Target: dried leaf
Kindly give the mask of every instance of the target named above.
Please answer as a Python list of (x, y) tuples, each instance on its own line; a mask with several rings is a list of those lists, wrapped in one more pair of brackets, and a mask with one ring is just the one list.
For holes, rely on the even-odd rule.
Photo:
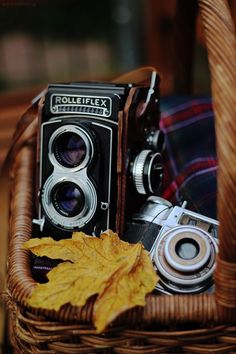
[(145, 306), (145, 298), (146, 294), (152, 291), (157, 282), (157, 276), (153, 269), (148, 252), (143, 249), (142, 250), (139, 262), (126, 274), (122, 274), (119, 272), (115, 273), (113, 277), (110, 281), (109, 286), (105, 288), (103, 292), (101, 292), (96, 301), (94, 307), (94, 323), (98, 331), (101, 332), (106, 326), (106, 324), (112, 321), (122, 312), (135, 306)]
[(32, 239), (25, 243), (25, 247), (38, 256), (46, 256), (55, 259), (61, 259), (67, 261), (58, 265), (48, 273), (48, 282), (45, 284), (38, 284), (31, 296), (27, 301), (30, 306), (58, 310), (63, 304), (70, 303), (75, 306), (83, 306), (89, 297), (99, 293), (94, 306), (94, 322), (99, 332), (103, 331), (110, 321), (122, 312), (137, 305), (145, 306), (145, 296), (148, 292), (152, 291), (158, 280), (147, 251), (146, 252), (141, 244), (130, 244), (119, 239), (118, 235), (110, 231), (101, 235), (100, 238), (92, 237), (80, 232), (73, 234), (72, 239), (64, 239), (57, 242), (51, 238)]

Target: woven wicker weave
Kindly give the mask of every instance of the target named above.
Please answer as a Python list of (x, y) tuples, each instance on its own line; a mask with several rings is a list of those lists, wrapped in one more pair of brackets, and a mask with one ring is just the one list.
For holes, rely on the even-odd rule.
[(214, 294), (163, 296), (150, 295), (144, 308), (138, 307), (123, 314), (101, 335), (97, 335), (91, 323), (94, 299), (92, 299), (82, 308), (76, 308), (66, 304), (59, 312), (29, 309), (24, 303), (23, 298), (28, 297), (36, 284), (31, 275), (28, 252), (22, 249), (22, 244), (31, 237), (33, 198), (36, 124), (31, 124), (24, 134), (23, 142), (14, 147), (15, 157), (11, 175), (12, 179), (10, 217), (10, 236), (8, 260), (8, 291), (6, 296), (10, 317), (10, 337), (16, 353), (157, 353), (236, 353), (236, 318), (236, 200), (236, 146), (235, 142), (236, 132), (236, 125), (234, 121), (236, 102), (236, 54), (235, 35), (228, 7), (225, 0), (198, 0), (205, 31), (212, 82), (212, 90), (216, 123), (217, 149), (219, 161), (218, 184), (218, 216), (220, 221), (219, 236), (219, 253), (215, 275), (216, 290)]

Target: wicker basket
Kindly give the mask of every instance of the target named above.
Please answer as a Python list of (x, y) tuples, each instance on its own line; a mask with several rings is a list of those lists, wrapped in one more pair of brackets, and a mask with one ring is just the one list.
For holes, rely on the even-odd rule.
[(35, 123), (29, 125), (23, 133), (18, 131), (19, 138), (13, 148), (14, 158), (11, 175), (12, 181), (10, 211), (10, 235), (8, 259), (8, 288), (6, 296), (10, 317), (10, 336), (15, 353), (157, 353), (236, 353), (236, 316), (236, 187), (236, 146), (235, 142), (236, 132), (236, 125), (233, 119), (236, 111), (236, 51), (234, 31), (228, 7), (225, 0), (198, 0), (205, 32), (212, 80), (212, 90), (216, 123), (217, 151), (219, 160), (218, 183), (218, 216), (220, 221), (219, 236), (219, 252), (215, 274), (216, 290), (214, 294), (162, 296), (148, 295), (146, 307), (137, 307), (122, 315), (101, 335), (97, 335), (91, 323), (93, 307), (93, 298), (82, 309), (66, 305), (57, 312), (31, 309), (26, 306), (23, 299), (29, 295), (35, 286), (30, 270), (29, 253), (22, 248), (22, 244), (31, 237), (34, 184), (35, 140), (36, 127)]

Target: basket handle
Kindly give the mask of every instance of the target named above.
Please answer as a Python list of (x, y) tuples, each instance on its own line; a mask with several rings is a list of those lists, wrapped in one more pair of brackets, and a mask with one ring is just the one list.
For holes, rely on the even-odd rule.
[(211, 80), (217, 145), (217, 154), (219, 162), (219, 167), (217, 177), (218, 188), (217, 199), (218, 218), (220, 222), (219, 233), (219, 252), (217, 266), (215, 273), (216, 293), (216, 300), (219, 305), (229, 309), (236, 308), (236, 203), (236, 124), (235, 119), (236, 111), (236, 43), (234, 27), (229, 8), (226, 0), (199, 0), (199, 5), (203, 24), (205, 32), (207, 51), (211, 75)]

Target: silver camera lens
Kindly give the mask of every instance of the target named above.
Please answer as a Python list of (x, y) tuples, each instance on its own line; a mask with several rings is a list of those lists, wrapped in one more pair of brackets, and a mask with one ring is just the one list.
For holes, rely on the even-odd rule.
[(42, 204), (48, 219), (53, 221), (53, 223), (67, 230), (81, 229), (85, 225), (91, 220), (95, 213), (97, 208), (97, 193), (94, 185), (91, 180), (87, 178), (85, 169), (76, 173), (76, 176), (56, 177), (51, 175), (45, 183), (43, 187), (41, 196)]
[(79, 186), (74, 183), (69, 181), (64, 181), (66, 182), (59, 183), (54, 186), (51, 192), (52, 200), (52, 202), (56, 210), (61, 214), (68, 217), (73, 217), (77, 215), (83, 210), (85, 203), (84, 193), (83, 192)]
[(65, 125), (56, 130), (51, 137), (49, 143), (49, 157), (52, 163), (62, 167), (73, 169), (75, 168), (80, 169), (86, 166), (93, 156), (93, 143), (91, 138), (85, 130), (78, 126), (70, 125)]
[(214, 270), (217, 250), (217, 244), (214, 238), (209, 233), (204, 230), (194, 226), (177, 226), (162, 234), (155, 245), (154, 262), (161, 277), (161, 282), (164, 288), (168, 290), (171, 293), (195, 293), (203, 291), (205, 288), (209, 288)]

